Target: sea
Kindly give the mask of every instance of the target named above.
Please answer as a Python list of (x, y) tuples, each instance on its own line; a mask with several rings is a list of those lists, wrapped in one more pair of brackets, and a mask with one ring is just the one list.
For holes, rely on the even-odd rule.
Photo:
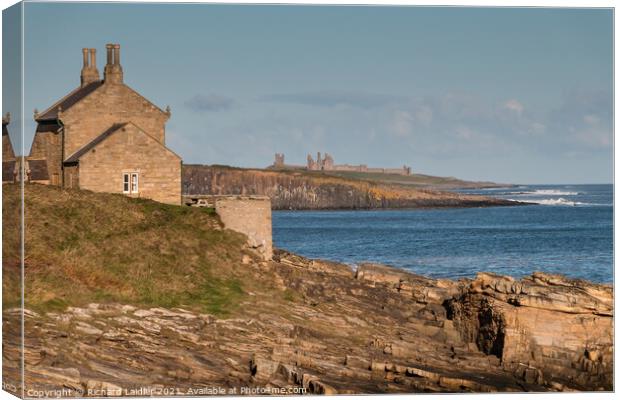
[(341, 262), (355, 267), (364, 262), (375, 262), (390, 265), (422, 275), (438, 278), (474, 277), (478, 271), (486, 271), (518, 278), (536, 271), (555, 273), (602, 283), (613, 283), (613, 184), (600, 185), (525, 185), (501, 188), (466, 190), (460, 192), (528, 202), (533, 205), (510, 207), (352, 211), (273, 211), (274, 246), (305, 256)]

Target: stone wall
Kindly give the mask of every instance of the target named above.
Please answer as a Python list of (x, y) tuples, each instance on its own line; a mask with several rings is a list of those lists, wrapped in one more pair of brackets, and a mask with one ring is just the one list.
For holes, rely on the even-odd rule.
[(52, 185), (62, 185), (62, 172), (61, 167), (63, 159), (62, 147), (63, 133), (50, 130), (36, 132), (33, 140), (28, 159), (43, 159), (46, 161), (47, 165), (49, 180)]
[(3, 116), (2, 135), (2, 182), (14, 182), (15, 178), (14, 172), (16, 166), (14, 149), (13, 148), (7, 127), (9, 121), (8, 114), (6, 120)]
[(365, 165), (356, 165), (342, 164), (340, 165), (336, 165), (332, 166), (332, 168), (326, 170), (342, 171), (359, 172), (368, 172), (368, 167)]
[(101, 134), (106, 129), (116, 123), (131, 121), (136, 125), (160, 142), (165, 145), (165, 123), (170, 116), (161, 110), (124, 84), (104, 83), (102, 86), (66, 111), (62, 112), (61, 118), (65, 127), (65, 158), (69, 156)]
[(79, 168), (77, 164), (72, 166), (65, 166), (63, 173), (64, 174), (63, 178), (64, 186), (67, 188), (75, 188), (75, 189), (79, 188)]
[(272, 227), (271, 202), (268, 197), (262, 196), (222, 196), (213, 198), (215, 209), (225, 227), (231, 230), (244, 234), (248, 237), (248, 245), (260, 252), (265, 260), (271, 260), (273, 254), (272, 235)]
[(2, 159), (5, 161), (13, 160), (15, 159), (15, 155), (10, 138), (9, 134), (4, 134), (3, 132), (2, 139)]
[(149, 198), (163, 203), (180, 204), (181, 200), (181, 159), (174, 153), (134, 125), (130, 123), (111, 135), (93, 149), (81, 157), (79, 163), (79, 182), (80, 188), (98, 192), (123, 193), (123, 172), (139, 172), (139, 192), (135, 197)]

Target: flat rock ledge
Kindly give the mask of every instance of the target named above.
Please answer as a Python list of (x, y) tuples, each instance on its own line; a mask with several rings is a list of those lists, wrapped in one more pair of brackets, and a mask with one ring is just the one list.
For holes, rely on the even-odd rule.
[[(308, 259), (278, 250), (273, 262), (247, 264), (249, 270), (289, 296), (287, 303), (252, 294), (233, 318), (224, 319), (179, 308), (142, 308), (119, 304), (94, 304), (41, 315), (29, 310), (24, 311), (26, 334), (25, 348), (26, 388), (31, 397), (84, 396), (256, 394), (334, 394), (377, 393), (613, 390), (613, 287), (541, 273), (519, 280), (481, 272), (475, 279), (450, 280), (432, 279), (377, 264), (362, 264), (355, 270), (343, 264)], [(5, 388), (20, 393), (20, 309), (3, 312), (4, 351), (3, 366)]]

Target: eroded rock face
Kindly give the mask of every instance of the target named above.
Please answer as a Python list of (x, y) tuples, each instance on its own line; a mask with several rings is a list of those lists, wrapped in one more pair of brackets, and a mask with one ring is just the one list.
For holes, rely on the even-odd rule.
[(261, 195), (270, 197), (273, 210), (365, 209), (392, 209), (405, 208), (511, 206), (521, 204), (517, 202), (487, 197), (391, 185), (379, 185), (360, 180), (354, 180), (289, 171), (285, 172), (279, 171), (255, 170), (203, 165), (183, 165), (182, 176), (184, 195)]
[(475, 343), (485, 354), (493, 354), (500, 358), (503, 366), (521, 376), (527, 381), (554, 387), (564, 387), (582, 390), (611, 390), (613, 369), (613, 292), (610, 286), (593, 284), (582, 280), (574, 280), (556, 275), (537, 273), (521, 280), (481, 272), (456, 298), (447, 302), (448, 315), (455, 323), (464, 340)]
[[(26, 388), (41, 393), (62, 389), (71, 390), (63, 396), (142, 395), (191, 395), (222, 394), (213, 390), (258, 390), (252, 393), (297, 394), (302, 389), (311, 394), (361, 393), (586, 390), (611, 389), (612, 353), (611, 321), (613, 312), (610, 287), (541, 274), (520, 281), (483, 273), (474, 280), (437, 280), (374, 264), (363, 264), (355, 271), (345, 265), (302, 257), (276, 250), (273, 262), (248, 261), (247, 270), (271, 292), (254, 291), (236, 314), (225, 319), (185, 309), (148, 308), (117, 304), (93, 304), (82, 307), (72, 307), (61, 313), (38, 314), (30, 311), (25, 313), (26, 339), (25, 348)], [(19, 310), (4, 310), (3, 319), (4, 346), (3, 365), (4, 382), (19, 388)]]

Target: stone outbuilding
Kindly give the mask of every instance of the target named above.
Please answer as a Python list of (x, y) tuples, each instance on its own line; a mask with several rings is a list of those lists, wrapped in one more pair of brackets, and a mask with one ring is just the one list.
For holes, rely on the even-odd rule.
[(12, 183), (16, 181), (18, 170), (18, 160), (15, 154), (8, 130), (8, 126), (10, 123), (10, 114), (6, 112), (6, 115), (2, 117), (2, 183)]
[(165, 145), (165, 124), (170, 117), (169, 107), (164, 111), (125, 84), (120, 59), (120, 46), (116, 44), (107, 44), (107, 59), (102, 80), (96, 66), (96, 49), (83, 49), (83, 67), (81, 71), (80, 86), (40, 113), (35, 110), (35, 119), (38, 124), (30, 152), (27, 158), (31, 171), (34, 165), (46, 173), (49, 184), (70, 188), (78, 188), (101, 192), (122, 193), (134, 197), (143, 197), (166, 203), (181, 204), (181, 158)]
[(10, 123), (10, 114), (8, 113), (2, 119), (3, 132), (2, 133), (2, 145), (3, 149), (2, 158), (2, 183), (13, 183), (20, 182), (20, 176), (23, 164), (26, 181), (46, 184), (50, 182), (47, 173), (47, 169), (44, 160), (40, 160), (34, 159), (30, 160), (22, 156), (16, 156), (13, 147), (8, 130), (8, 126)]

